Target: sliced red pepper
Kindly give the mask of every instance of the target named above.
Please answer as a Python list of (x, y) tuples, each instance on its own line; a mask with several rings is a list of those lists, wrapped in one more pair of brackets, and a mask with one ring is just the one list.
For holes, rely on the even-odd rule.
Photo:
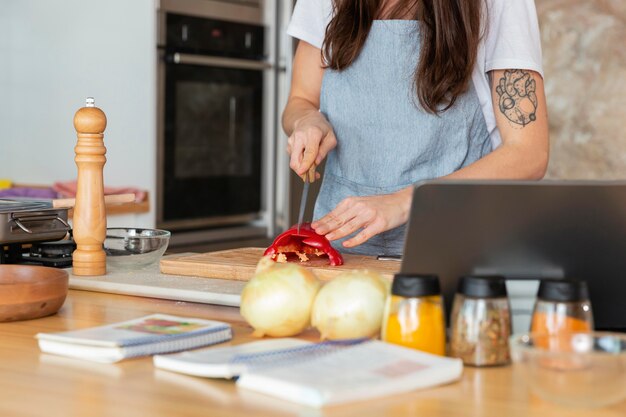
[(301, 224), (299, 233), (296, 225), (279, 235), (274, 241), (271, 246), (267, 248), (264, 254), (266, 256), (271, 256), (274, 260), (279, 254), (296, 253), (323, 255), (328, 256), (330, 265), (335, 266), (343, 265), (343, 258), (339, 252), (335, 250), (325, 236), (317, 234), (308, 222)]

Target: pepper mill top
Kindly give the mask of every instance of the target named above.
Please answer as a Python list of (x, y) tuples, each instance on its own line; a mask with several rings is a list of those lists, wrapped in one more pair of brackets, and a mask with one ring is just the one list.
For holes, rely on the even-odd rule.
[(78, 110), (74, 116), (73, 123), (76, 131), (85, 134), (101, 134), (105, 131), (107, 122), (106, 116), (103, 111), (95, 106), (95, 100), (91, 97), (86, 98), (86, 106)]

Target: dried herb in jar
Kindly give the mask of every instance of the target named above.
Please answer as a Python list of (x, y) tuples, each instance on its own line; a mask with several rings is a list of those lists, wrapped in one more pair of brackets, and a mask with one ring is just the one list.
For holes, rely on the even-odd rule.
[(463, 314), (457, 317), (453, 331), (450, 348), (452, 356), (461, 358), (465, 364), (480, 366), (498, 365), (509, 363), (510, 359), (508, 340), (510, 333), (510, 317), (508, 309), (491, 309), (486, 312), (486, 317), (477, 317), (471, 314)]
[(460, 281), (459, 288), (453, 305), (450, 345), (451, 356), (461, 358), (464, 364), (478, 366), (489, 366), (506, 364), (510, 362), (510, 355), (508, 342), (511, 332), (511, 321), (509, 304), (503, 279), (498, 277), (465, 277)]

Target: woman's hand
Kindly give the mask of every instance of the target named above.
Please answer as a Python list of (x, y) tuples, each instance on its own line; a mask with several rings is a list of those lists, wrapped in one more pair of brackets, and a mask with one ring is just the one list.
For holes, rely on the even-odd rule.
[(300, 176), (307, 172), (313, 164), (319, 165), (329, 152), (336, 147), (337, 141), (331, 125), (319, 111), (313, 110), (307, 112), (300, 118), (294, 122), (294, 129), (288, 140), (287, 151), (290, 155), (290, 167)]
[(342, 238), (360, 230), (357, 235), (343, 242), (343, 247), (350, 248), (360, 245), (376, 235), (401, 225), (407, 221), (411, 204), (413, 187), (408, 187), (393, 194), (359, 197), (349, 197), (345, 199), (333, 210), (321, 219), (312, 223), (312, 227), (318, 234), (325, 235), (330, 241)]

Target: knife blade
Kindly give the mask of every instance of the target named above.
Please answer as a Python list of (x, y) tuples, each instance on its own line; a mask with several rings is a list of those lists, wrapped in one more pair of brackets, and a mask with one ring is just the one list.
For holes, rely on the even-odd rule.
[(301, 225), (303, 222), (304, 213), (306, 208), (307, 201), (310, 183), (314, 182), (316, 178), (316, 172), (317, 166), (313, 163), (307, 172), (301, 176), (304, 182), (303, 189), (301, 197), (297, 227), (297, 232), (299, 235)]
[(300, 234), (300, 227), (303, 221), (304, 214), (306, 206), (308, 195), (309, 188), (310, 184), (309, 177), (308, 173), (304, 175), (304, 183), (300, 203), (298, 219), (297, 228), (297, 233)]

